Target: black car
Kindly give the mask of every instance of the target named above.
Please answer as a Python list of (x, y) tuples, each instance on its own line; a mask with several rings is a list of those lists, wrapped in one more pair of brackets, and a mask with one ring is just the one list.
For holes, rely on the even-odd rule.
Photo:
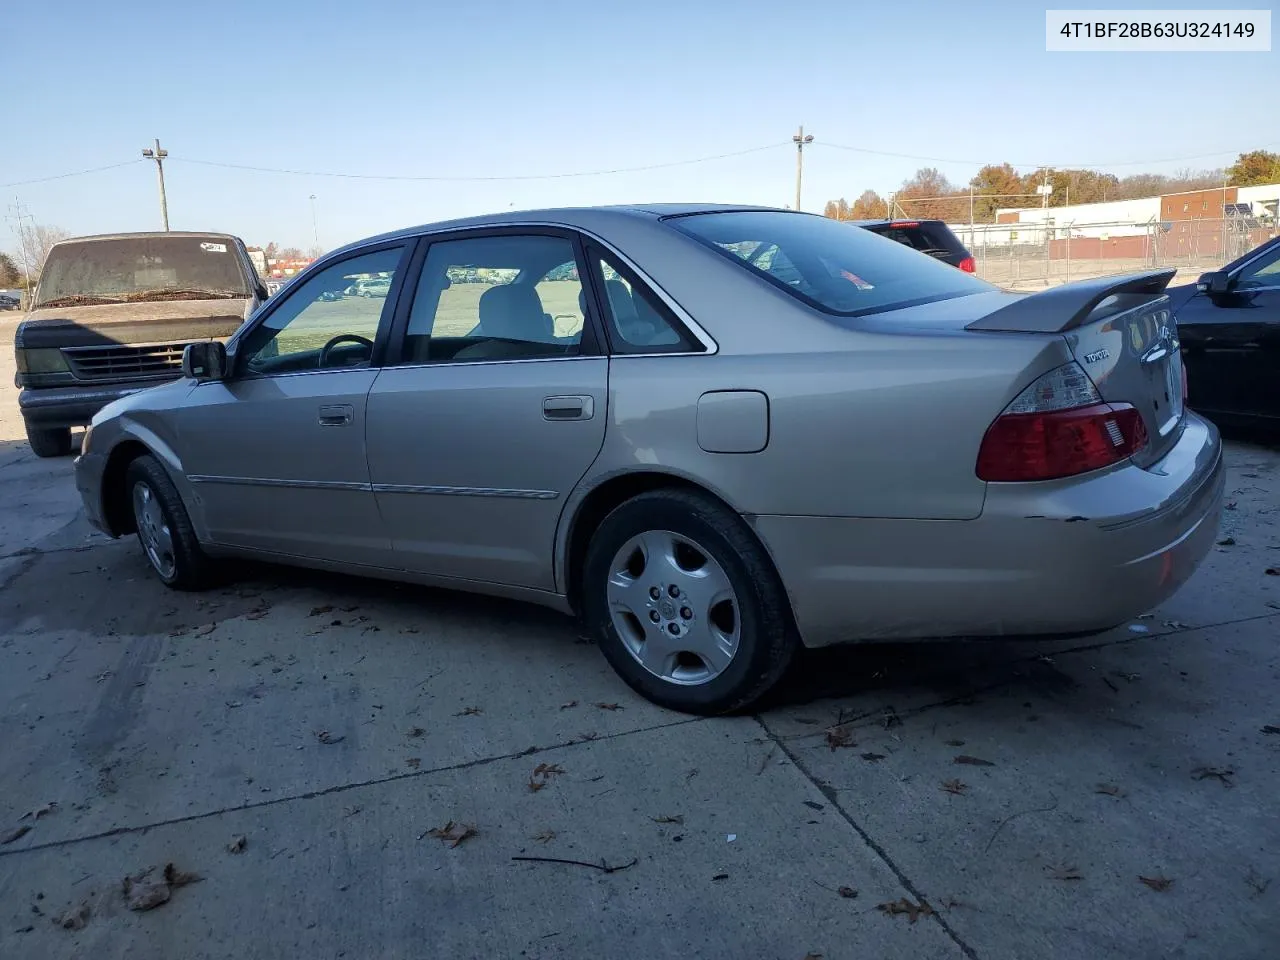
[(906, 245), (967, 272), (975, 273), (976, 265), (973, 257), (943, 220), (921, 220), (886, 220), (852, 221), (855, 225)]
[(1217, 271), (1202, 275), (1197, 283), (1168, 288), (1187, 374), (1189, 406), (1217, 421), (1280, 426), (1280, 237), (1275, 237)]

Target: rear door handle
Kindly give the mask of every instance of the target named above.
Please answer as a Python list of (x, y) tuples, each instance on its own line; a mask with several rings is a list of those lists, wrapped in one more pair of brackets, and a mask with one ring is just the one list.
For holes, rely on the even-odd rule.
[(319, 408), (319, 424), (324, 425), (347, 425), (353, 421), (354, 411), (353, 405), (341, 404), (324, 405)]
[(590, 396), (556, 396), (544, 398), (542, 405), (543, 418), (550, 421), (563, 420), (590, 420), (594, 414), (594, 399)]

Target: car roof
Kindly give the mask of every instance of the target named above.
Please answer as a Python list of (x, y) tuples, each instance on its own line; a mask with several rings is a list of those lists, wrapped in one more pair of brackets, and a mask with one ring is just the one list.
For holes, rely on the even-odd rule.
[(239, 240), (237, 236), (227, 233), (213, 232), (167, 231), (150, 231), (146, 232), (128, 232), (72, 237), (59, 241), (54, 246), (66, 244), (97, 241), (127, 239), (162, 238), (170, 237), (200, 239), (214, 239), (235, 242)]
[(587, 230), (613, 218), (620, 222), (686, 216), (702, 213), (735, 212), (764, 212), (797, 213), (783, 208), (737, 204), (679, 203), (653, 203), (648, 204), (586, 206), (510, 211), (442, 221), (405, 228), (356, 241), (341, 249), (347, 251), (375, 243), (413, 237), (425, 233), (490, 226), (499, 227), (508, 224), (546, 223)]

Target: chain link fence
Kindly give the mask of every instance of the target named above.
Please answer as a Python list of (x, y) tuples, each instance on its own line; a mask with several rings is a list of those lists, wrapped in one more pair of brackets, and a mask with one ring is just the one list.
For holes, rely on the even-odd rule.
[(1173, 221), (1084, 223), (1051, 218), (1044, 222), (949, 225), (975, 258), (977, 276), (1009, 289), (1035, 289), (1088, 278), (1153, 268), (1172, 267), (1179, 270), (1174, 282), (1189, 282), (1205, 272), (1218, 268), (1276, 235), (1276, 223), (1248, 217)]

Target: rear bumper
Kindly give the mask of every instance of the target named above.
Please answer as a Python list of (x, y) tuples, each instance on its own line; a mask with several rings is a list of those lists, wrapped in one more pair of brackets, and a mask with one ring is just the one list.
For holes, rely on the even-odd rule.
[(1182, 437), (1166, 456), (1145, 470), (1131, 465), (1081, 478), (1033, 484), (989, 484), (982, 516), (968, 521), (934, 521), (758, 516), (752, 522), (775, 561), (790, 596), (802, 638), (807, 647), (861, 640), (1093, 633), (1120, 624), (1162, 603), (1191, 576), (1216, 539), (1225, 477), (1220, 438), (1214, 426), (1189, 413)]
[(21, 414), (28, 425), (39, 428), (73, 427), (86, 425), (99, 410), (115, 400), (168, 381), (158, 380), (123, 384), (101, 384), (81, 386), (37, 388), (28, 387), (21, 390), (18, 400)]

